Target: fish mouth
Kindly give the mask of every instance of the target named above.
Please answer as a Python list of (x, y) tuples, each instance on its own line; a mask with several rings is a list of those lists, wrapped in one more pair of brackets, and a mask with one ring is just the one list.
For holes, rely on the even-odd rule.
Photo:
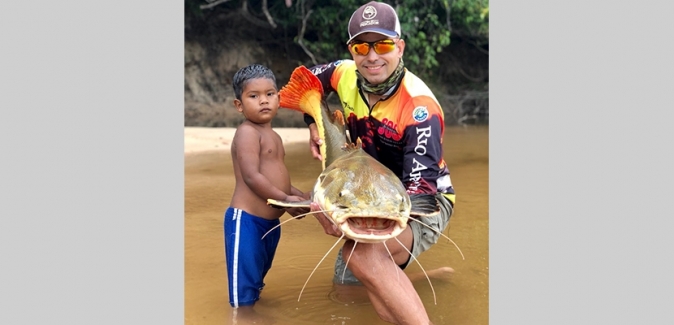
[(406, 222), (402, 220), (404, 218), (391, 218), (364, 216), (349, 216), (338, 226), (342, 231), (348, 237), (359, 242), (370, 243), (378, 243), (398, 236), (406, 227)]

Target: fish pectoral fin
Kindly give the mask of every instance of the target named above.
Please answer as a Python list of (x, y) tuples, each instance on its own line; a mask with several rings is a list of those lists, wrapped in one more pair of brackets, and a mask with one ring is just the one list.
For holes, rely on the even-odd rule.
[(440, 212), (440, 206), (434, 194), (411, 194), (410, 197), (411, 204), (411, 208), (410, 215), (421, 217), (426, 217), (435, 215)]
[(335, 110), (332, 114), (333, 120), (337, 123), (342, 126), (345, 126), (345, 119), (343, 113), (339, 110)]
[(310, 208), (310, 204), (311, 202), (310, 200), (298, 201), (279, 201), (281, 200), (268, 199), (267, 201), (267, 205), (271, 206), (271, 207), (279, 209), (292, 208)]

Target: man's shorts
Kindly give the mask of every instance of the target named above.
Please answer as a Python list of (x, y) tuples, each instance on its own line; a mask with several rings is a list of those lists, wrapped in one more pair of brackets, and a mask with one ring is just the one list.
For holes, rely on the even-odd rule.
[[(412, 255), (416, 258), (423, 252), (427, 250), (438, 241), (440, 234), (433, 231), (416, 222), (408, 222), (408, 227), (410, 227), (413, 234)], [(439, 193), (435, 195), (440, 206), (440, 211), (437, 215), (418, 219), (427, 225), (442, 232), (446, 227), (453, 212), (452, 206), (446, 197)], [(338, 284), (361, 285), (361, 284), (347, 267), (345, 272), (346, 264), (342, 257), (342, 248), (340, 248), (335, 264), (333, 282)], [(413, 260), (411, 256), (405, 264), (399, 266), (404, 270)]]
[(263, 280), (271, 266), (280, 239), (281, 231), (279, 227), (261, 239), (264, 234), (275, 226), (280, 224), (280, 220), (269, 220), (249, 214), (242, 210), (230, 207), (225, 211), (224, 224), (225, 250), (229, 288), (229, 303), (233, 307), (252, 305), (259, 299), (261, 290), (264, 286)]

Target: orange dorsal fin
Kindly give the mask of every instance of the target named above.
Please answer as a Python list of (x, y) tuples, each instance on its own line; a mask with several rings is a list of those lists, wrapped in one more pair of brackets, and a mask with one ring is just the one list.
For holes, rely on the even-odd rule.
[(298, 66), (293, 72), (288, 83), (280, 91), (280, 107), (296, 110), (311, 115), (315, 120), (320, 118), (321, 102), (323, 94), (323, 89), (320, 80), (308, 69), (304, 66)]

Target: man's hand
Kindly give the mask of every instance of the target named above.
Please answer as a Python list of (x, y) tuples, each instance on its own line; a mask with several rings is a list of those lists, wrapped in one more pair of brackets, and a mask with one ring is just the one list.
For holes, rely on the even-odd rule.
[(319, 147), (323, 142), (323, 141), (320, 137), (318, 132), (316, 123), (313, 123), (309, 125), (310, 135), (310, 141), (309, 141), (311, 153), (315, 160), (316, 159), (322, 161), (323, 159), (320, 153), (320, 151)]
[[(343, 233), (338, 228), (323, 212), (318, 212), (314, 214), (314, 215), (324, 229), (325, 233), (329, 235), (337, 237), (341, 237)], [(317, 203), (313, 202), (311, 204), (311, 212), (321, 211), (321, 209)]]

